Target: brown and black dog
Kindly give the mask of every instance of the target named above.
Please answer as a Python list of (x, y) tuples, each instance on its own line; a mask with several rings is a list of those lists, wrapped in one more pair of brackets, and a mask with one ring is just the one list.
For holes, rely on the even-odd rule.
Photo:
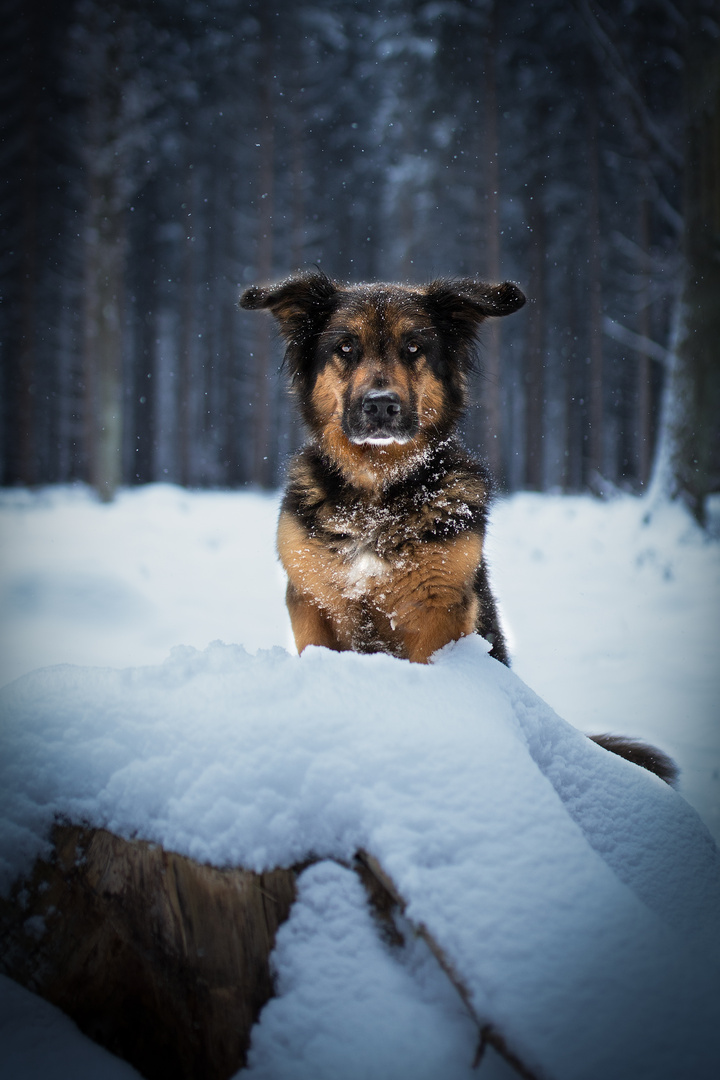
[(465, 403), (467, 375), (471, 365), (478, 328), (487, 317), (511, 314), (523, 305), (525, 298), (514, 284), (488, 285), (470, 281), (436, 281), (422, 288), (393, 285), (339, 286), (320, 273), (310, 273), (269, 288), (249, 288), (239, 301), (244, 308), (268, 308), (277, 319), (287, 346), (286, 360), (311, 440), (292, 462), (278, 530), (278, 550), (289, 579), (287, 599), (298, 651), (310, 644), (366, 652), (382, 651), (423, 664), (442, 645), (476, 631), (491, 642), (493, 656), (506, 663), (508, 658), (482, 554), (491, 482), (486, 470), (459, 445), (454, 432)]
[[(507, 665), (508, 656), (487, 574), (483, 545), (492, 483), (487, 470), (460, 445), (455, 432), (466, 402), (467, 378), (473, 364), (478, 332), (485, 319), (512, 314), (526, 303), (522, 292), (514, 283), (489, 284), (467, 279), (440, 279), (422, 287), (391, 284), (341, 285), (319, 271), (296, 276), (271, 286), (247, 288), (239, 302), (244, 309), (268, 309), (278, 321), (286, 346), (285, 361), (311, 440), (292, 460), (278, 528), (278, 552), (288, 576), (287, 602), (298, 651), (313, 643), (339, 651), (384, 652), (422, 664), (443, 645), (475, 632), (489, 641), (492, 656)], [(673, 765), (658, 752), (634, 743), (600, 735), (595, 741), (633, 760), (647, 750), (641, 763), (668, 779)]]

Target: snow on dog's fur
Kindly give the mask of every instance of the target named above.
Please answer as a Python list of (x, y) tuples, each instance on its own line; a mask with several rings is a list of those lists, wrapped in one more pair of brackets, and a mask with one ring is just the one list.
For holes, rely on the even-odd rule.
[(278, 320), (287, 345), (286, 359), (312, 440), (293, 460), (279, 525), (278, 548), (289, 579), (287, 599), (298, 649), (314, 644), (339, 650), (382, 651), (420, 663), (450, 641), (476, 631), (491, 642), (494, 656), (507, 663), (507, 655), (482, 553), (491, 481), (485, 469), (459, 445), (454, 431), (463, 408), (477, 330), (486, 317), (509, 314), (522, 306), (525, 297), (514, 284), (488, 285), (470, 281), (437, 281), (423, 288), (392, 285), (339, 286), (320, 273), (310, 273), (266, 289), (247, 289), (240, 302), (244, 308), (269, 308)]

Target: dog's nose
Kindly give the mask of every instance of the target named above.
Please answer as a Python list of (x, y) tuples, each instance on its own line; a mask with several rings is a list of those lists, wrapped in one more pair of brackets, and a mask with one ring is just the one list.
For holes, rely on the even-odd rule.
[(401, 411), (400, 398), (396, 392), (380, 390), (371, 390), (364, 395), (362, 402), (363, 412), (380, 420), (396, 415)]

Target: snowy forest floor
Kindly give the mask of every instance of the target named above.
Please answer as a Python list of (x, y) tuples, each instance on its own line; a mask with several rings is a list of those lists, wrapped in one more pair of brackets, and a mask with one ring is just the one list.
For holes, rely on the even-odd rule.
[[(653, 741), (675, 758), (682, 770), (680, 790), (720, 840), (720, 663), (720, 544), (702, 535), (679, 505), (655, 505), (624, 495), (605, 503), (588, 497), (518, 494), (497, 503), (492, 514), (488, 555), (517, 674), (567, 721), (584, 731), (622, 733)], [(83, 487), (0, 491), (0, 686), (33, 669), (61, 663), (122, 667), (161, 663), (179, 643), (202, 649), (214, 640), (241, 644), (250, 652), (279, 645), (294, 651), (284, 601), (284, 579), (273, 549), (278, 497), (251, 493), (188, 491), (163, 484), (124, 491), (112, 505), (102, 505)]]
[[(84, 487), (0, 492), (0, 685), (5, 684), (0, 823), (3, 873), (13, 881), (27, 854), (38, 853), (54, 810), (219, 865), (286, 866), (315, 851), (324, 859), (299, 878), (299, 898), (275, 945), (278, 988), (253, 1031), (250, 1070), (259, 1080), (469, 1077), (478, 1033), (423, 943), (409, 934), (398, 956), (379, 942), (356, 876), (338, 863), (362, 847), (375, 853), (409, 903), (406, 915), (435, 935), (472, 992), (480, 1016), (492, 1018), (557, 1080), (672, 1080), (682, 1068), (699, 1079), (716, 1075), (717, 915), (720, 874), (716, 852), (692, 811), (658, 779), (600, 750), (557, 717), (473, 637), (449, 649), (426, 669), (383, 657), (339, 656), (315, 649), (294, 659), (274, 541), (278, 496), (150, 486), (123, 492), (113, 505), (103, 505)], [(577, 729), (625, 733), (651, 740), (675, 757), (682, 769), (681, 792), (720, 837), (719, 613), (720, 545), (700, 532), (681, 507), (620, 496), (613, 500), (520, 494), (496, 504), (487, 552), (518, 676)], [(84, 1038), (58, 1010), (0, 977), (0, 1056), (11, 1080), (139, 1075)], [(492, 1056), (480, 1067), (484, 1080), (508, 1080), (508, 1066)]]

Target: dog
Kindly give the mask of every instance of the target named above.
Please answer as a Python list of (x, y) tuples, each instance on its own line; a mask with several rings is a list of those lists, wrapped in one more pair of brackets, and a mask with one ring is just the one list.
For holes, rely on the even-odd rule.
[[(342, 285), (317, 269), (266, 287), (249, 287), (238, 301), (245, 310), (268, 310), (276, 319), (286, 346), (285, 363), (311, 439), (291, 461), (278, 527), (278, 552), (288, 578), (286, 599), (298, 652), (313, 644), (339, 651), (381, 652), (422, 664), (447, 643), (476, 632), (490, 643), (490, 655), (507, 666), (509, 657), (487, 571), (484, 544), (492, 484), (489, 471), (460, 445), (456, 431), (466, 403), (468, 377), (474, 365), (479, 331), (486, 319), (509, 316), (525, 304), (525, 296), (514, 282), (490, 284), (466, 278), (442, 278), (420, 287), (391, 284)], [(669, 779), (674, 767), (659, 751), (615, 736), (595, 736), (595, 741)]]

